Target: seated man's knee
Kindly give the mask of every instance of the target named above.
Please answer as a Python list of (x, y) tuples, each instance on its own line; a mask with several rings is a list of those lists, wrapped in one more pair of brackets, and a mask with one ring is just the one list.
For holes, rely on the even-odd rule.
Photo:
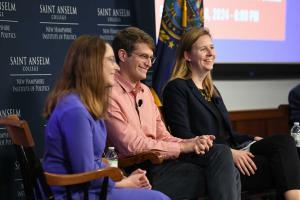
[(229, 146), (221, 144), (214, 144), (212, 148), (208, 151), (211, 152), (213, 154), (218, 154), (216, 155), (224, 156), (230, 158), (232, 158), (232, 154)]

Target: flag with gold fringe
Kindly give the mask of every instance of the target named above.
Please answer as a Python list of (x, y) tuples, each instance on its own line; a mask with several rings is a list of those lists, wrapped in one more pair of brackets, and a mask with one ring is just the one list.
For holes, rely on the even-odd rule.
[(183, 33), (187, 31), (192, 27), (203, 27), (203, 0), (165, 0), (160, 29), (158, 42), (156, 46), (155, 55), (157, 59), (153, 66), (152, 86), (159, 95), (161, 94), (161, 90), (168, 80), (172, 72), (175, 61), (175, 57), (177, 45), (180, 40)]

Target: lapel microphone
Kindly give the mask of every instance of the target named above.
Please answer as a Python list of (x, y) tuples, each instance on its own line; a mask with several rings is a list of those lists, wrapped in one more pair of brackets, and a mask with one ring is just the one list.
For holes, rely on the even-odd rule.
[(138, 107), (141, 107), (143, 103), (143, 101), (144, 100), (140, 99), (138, 101)]
[(140, 124), (141, 122), (139, 110), (139, 107), (141, 107), (143, 103), (143, 100), (141, 99), (140, 98), (136, 104), (135, 103), (135, 108), (139, 118)]

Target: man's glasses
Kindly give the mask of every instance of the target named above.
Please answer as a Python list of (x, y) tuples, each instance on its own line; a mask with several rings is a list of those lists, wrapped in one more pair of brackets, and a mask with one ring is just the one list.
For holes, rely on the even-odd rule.
[(146, 54), (141, 53), (141, 54), (133, 52), (130, 54), (134, 54), (137, 55), (137, 56), (145, 61), (149, 61), (150, 59), (152, 65), (153, 64), (154, 64), (156, 60), (156, 57), (150, 56)]

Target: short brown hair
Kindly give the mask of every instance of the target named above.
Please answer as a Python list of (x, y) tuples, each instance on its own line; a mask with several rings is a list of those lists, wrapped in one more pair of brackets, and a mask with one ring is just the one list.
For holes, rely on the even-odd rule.
[(51, 114), (60, 98), (66, 94), (73, 92), (78, 94), (82, 102), (90, 113), (95, 118), (99, 118), (105, 115), (107, 107), (108, 91), (107, 87), (103, 83), (104, 78), (103, 75), (103, 61), (106, 48), (105, 42), (97, 36), (84, 35), (79, 37), (74, 41), (72, 43), (67, 52), (64, 63), (62, 72), (54, 88), (47, 98), (44, 110), (44, 115), (47, 119)]
[(153, 39), (149, 34), (140, 29), (136, 27), (129, 27), (119, 31), (115, 37), (112, 43), (112, 48), (113, 48), (117, 63), (119, 63), (118, 50), (123, 49), (129, 54), (131, 54), (135, 49), (135, 45), (138, 43), (146, 43), (151, 49), (153, 52), (155, 47)]

